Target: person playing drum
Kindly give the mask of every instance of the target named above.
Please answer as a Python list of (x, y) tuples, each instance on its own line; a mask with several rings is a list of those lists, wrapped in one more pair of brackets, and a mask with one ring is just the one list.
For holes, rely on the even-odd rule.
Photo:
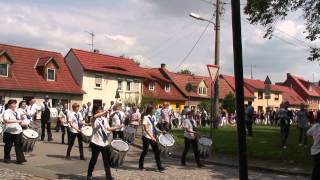
[(165, 169), (161, 164), (160, 155), (160, 151), (158, 146), (157, 139), (156, 140), (157, 133), (161, 133), (161, 131), (157, 128), (155, 123), (156, 119), (154, 115), (153, 116), (154, 106), (150, 104), (149, 104), (144, 115), (142, 125), (143, 123), (143, 135), (142, 139), (143, 143), (143, 150), (140, 157), (139, 162), (139, 169), (142, 170), (144, 169), (144, 159), (147, 154), (149, 147), (150, 144), (154, 153), (154, 154), (158, 169), (161, 172), (165, 170)]
[(63, 104), (62, 110), (59, 113), (59, 118), (61, 123), (62, 139), (61, 143), (64, 144), (65, 144), (65, 134), (67, 131), (67, 141), (69, 145), (70, 135), (70, 131), (68, 127), (69, 127), (68, 116), (70, 111), (68, 110), (68, 106), (67, 104)]
[(94, 105), (93, 108), (93, 117), (91, 121), (93, 132), (90, 144), (92, 154), (88, 169), (87, 175), (87, 179), (92, 179), (92, 174), (100, 152), (101, 152), (103, 159), (104, 166), (106, 175), (106, 179), (109, 180), (113, 179), (111, 174), (109, 162), (110, 158), (108, 155), (109, 149), (109, 144), (108, 139), (109, 133), (118, 129), (122, 128), (122, 126), (121, 126), (110, 128), (107, 120), (105, 117), (109, 110), (103, 111), (102, 107)]
[(22, 129), (20, 125), (21, 121), (19, 115), (15, 110), (17, 101), (12, 99), (10, 100), (9, 100), (5, 107), (4, 117), (5, 129), (3, 139), (4, 144), (5, 142), (4, 149), (4, 161), (5, 163), (9, 163), (11, 159), (10, 155), (11, 149), (14, 144), (15, 148), (16, 156), (17, 160), (16, 163), (19, 164), (26, 162), (22, 149)]
[(186, 156), (188, 152), (190, 145), (192, 146), (196, 162), (199, 168), (203, 167), (204, 166), (200, 161), (200, 159), (198, 149), (198, 138), (197, 140), (198, 133), (196, 127), (196, 122), (194, 118), (195, 112), (196, 111), (192, 110), (187, 112), (187, 118), (184, 120), (183, 125), (185, 131), (184, 132), (184, 139), (185, 147), (182, 155), (181, 164), (182, 166), (186, 166)]
[(71, 159), (70, 154), (74, 143), (76, 138), (78, 139), (79, 149), (80, 156), (80, 160), (85, 160), (83, 150), (82, 136), (80, 132), (81, 132), (81, 128), (85, 123), (85, 122), (80, 112), (80, 106), (78, 103), (74, 103), (73, 105), (72, 103), (72, 109), (73, 111), (69, 113), (68, 120), (70, 127), (70, 137), (67, 152), (66, 159), (70, 160)]
[(31, 116), (27, 111), (27, 105), (26, 100), (25, 102), (24, 100), (20, 102), (18, 107), (20, 107), (17, 110), (17, 112), (21, 118), (22, 122), (21, 121), (21, 125), (23, 129), (27, 129), (28, 127), (28, 126), (32, 120)]
[[(122, 126), (122, 127), (124, 126), (125, 116), (124, 112), (122, 110), (122, 104), (119, 103), (114, 106), (114, 111), (112, 115), (111, 116), (111, 127), (115, 127)], [(124, 128), (120, 128), (122, 129), (117, 129), (117, 130), (113, 132), (113, 139), (119, 138), (123, 140), (124, 138), (124, 134), (123, 132)]]

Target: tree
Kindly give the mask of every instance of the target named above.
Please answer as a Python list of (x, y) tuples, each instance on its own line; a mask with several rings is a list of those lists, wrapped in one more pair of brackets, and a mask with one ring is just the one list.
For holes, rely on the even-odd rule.
[[(274, 30), (274, 26), (278, 20), (284, 20), (289, 12), (293, 12), (302, 10), (305, 23), (305, 29), (306, 39), (311, 41), (315, 41), (320, 39), (320, 0), (247, 0), (247, 4), (244, 10), (245, 14), (249, 15), (248, 21), (249, 20), (251, 24), (259, 24), (266, 27), (266, 32), (263, 38), (272, 38), (272, 34)], [(317, 60), (320, 61), (320, 48), (316, 47), (310, 47), (310, 57), (308, 57), (308, 60), (313, 61)]]
[(211, 103), (210, 100), (204, 100), (206, 101), (202, 101), (198, 106), (199, 109), (205, 109), (209, 114), (211, 111), (210, 107)]
[(193, 73), (188, 69), (183, 69), (178, 72), (178, 73), (182, 74), (186, 74), (193, 75)]
[(229, 94), (226, 95), (222, 102), (222, 108), (227, 110), (228, 113), (234, 113), (236, 108), (236, 102), (234, 94), (233, 95), (230, 91)]

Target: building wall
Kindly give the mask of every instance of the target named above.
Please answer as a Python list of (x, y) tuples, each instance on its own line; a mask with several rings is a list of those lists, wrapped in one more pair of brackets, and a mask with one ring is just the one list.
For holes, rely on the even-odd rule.
[(254, 94), (255, 98), (252, 102), (252, 106), (253, 106), (255, 111), (259, 111), (257, 110), (262, 109), (265, 113), (267, 109), (267, 107), (275, 108), (279, 108), (281, 103), (282, 103), (282, 98), (283, 100), (282, 94), (279, 94), (279, 99), (277, 100), (275, 100), (276, 94), (272, 92), (271, 91), (271, 96), (269, 100), (265, 99), (265, 93), (263, 93), (263, 99), (259, 99), (258, 96), (258, 91), (255, 91)]
[[(123, 90), (119, 91), (120, 96), (120, 100), (123, 104), (132, 103), (139, 104), (141, 100), (142, 88), (142, 80), (137, 78), (121, 76), (120, 75), (104, 74), (89, 71), (85, 71), (83, 78), (83, 83), (82, 88), (86, 93), (83, 98), (83, 103), (89, 102), (93, 102), (93, 100), (100, 100), (108, 105), (109, 105), (111, 101), (116, 101), (115, 97), (118, 86), (118, 80), (122, 80), (122, 89)], [(96, 75), (102, 75), (102, 88), (96, 88)], [(127, 81), (131, 81), (131, 91), (126, 91), (126, 85)]]
[(67, 65), (70, 71), (71, 72), (74, 79), (79, 86), (82, 87), (82, 83), (84, 72), (84, 71), (80, 63), (75, 56), (74, 53), (70, 52), (66, 55), (65, 60)]
[(158, 100), (157, 103), (158, 107), (159, 105), (163, 105), (165, 103), (169, 103), (171, 109), (175, 112), (182, 112), (182, 111), (186, 105), (185, 102), (186, 101), (172, 101), (162, 100)]

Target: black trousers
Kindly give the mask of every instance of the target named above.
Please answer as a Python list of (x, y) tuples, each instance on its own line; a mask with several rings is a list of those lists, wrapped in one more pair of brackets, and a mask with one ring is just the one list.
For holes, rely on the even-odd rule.
[(84, 156), (83, 149), (83, 145), (81, 133), (74, 133), (70, 132), (70, 137), (69, 141), (70, 140), (68, 145), (67, 154), (66, 156), (70, 156), (71, 151), (74, 144), (76, 137), (78, 140), (79, 148), (80, 158), (83, 158)]
[(62, 136), (62, 144), (66, 143), (65, 142), (65, 135), (67, 131), (67, 144), (69, 144), (70, 140), (70, 135), (71, 133), (68, 127), (66, 126), (61, 126)]
[(6, 133), (5, 131), (3, 138), (3, 142), (5, 143), (4, 148), (4, 160), (11, 160), (10, 153), (13, 145), (15, 146), (15, 150), (16, 154), (17, 162), (21, 162), (26, 160), (25, 159), (22, 149), (22, 133), (18, 134), (14, 134)]
[(307, 145), (307, 134), (306, 133), (308, 129), (306, 128), (298, 127), (299, 129), (299, 144)]
[(181, 163), (184, 164), (185, 164), (186, 160), (186, 156), (189, 150), (191, 144), (193, 150), (195, 159), (197, 164), (199, 165), (201, 164), (199, 156), (198, 146), (198, 142), (197, 139), (189, 139), (185, 137), (184, 139), (185, 145), (184, 150), (182, 156)]
[(113, 134), (113, 139), (119, 138), (123, 140), (124, 138), (124, 136), (123, 131), (116, 131), (112, 132)]
[(312, 174), (312, 176), (311, 180), (319, 180), (320, 178), (320, 153), (317, 154), (312, 156), (314, 162), (314, 166)]
[(41, 140), (44, 140), (45, 136), (45, 131), (47, 128), (48, 140), (52, 140), (51, 126), (51, 122), (42, 119), (41, 122), (41, 131), (42, 129), (41, 136)]
[(287, 144), (286, 142), (289, 135), (289, 132), (290, 126), (283, 123), (280, 124), (281, 138), (281, 144), (282, 146), (286, 146)]
[(143, 136), (142, 140), (143, 142), (143, 150), (140, 157), (139, 162), (139, 168), (142, 169), (144, 168), (144, 159), (147, 154), (149, 149), (149, 145), (151, 145), (155, 158), (158, 169), (161, 169), (162, 167), (160, 157), (160, 151), (157, 142), (152, 141), (152, 140), (147, 138)]
[(89, 164), (87, 175), (89, 177), (91, 177), (98, 158), (100, 151), (102, 155), (102, 156), (107, 180), (111, 180), (112, 178), (109, 162), (110, 161), (109, 158), (110, 158), (108, 154), (109, 150), (109, 146), (103, 147), (97, 145), (93, 143), (90, 143), (91, 151), (92, 153), (91, 158)]
[(246, 127), (248, 137), (249, 136), (253, 136), (252, 130), (252, 126), (253, 122), (251, 121), (246, 121), (246, 125), (245, 123)]

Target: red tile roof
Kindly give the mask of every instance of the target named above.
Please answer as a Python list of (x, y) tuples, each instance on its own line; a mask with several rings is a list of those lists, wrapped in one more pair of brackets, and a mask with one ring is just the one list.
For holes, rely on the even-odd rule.
[[(0, 89), (5, 90), (15, 90), (37, 92), (66, 93), (71, 94), (82, 94), (84, 93), (81, 89), (75, 82), (66, 64), (65, 64), (63, 56), (60, 53), (54, 52), (14, 46), (10, 45), (0, 44), (0, 50), (4, 51), (13, 59), (13, 63), (11, 67), (11, 76), (7, 77), (0, 77)], [(53, 57), (57, 62), (60, 65), (56, 75), (57, 76), (56, 81), (46, 81), (43, 77), (43, 75), (38, 73), (36, 69), (34, 68), (37, 60), (42, 57)]]
[[(258, 80), (248, 79), (244, 79), (244, 81), (245, 85), (249, 85), (249, 89), (251, 88), (259, 90), (264, 90), (265, 88), (265, 86), (264, 81)], [(271, 91), (280, 91), (277, 87), (276, 85), (271, 85)]]
[[(306, 94), (309, 96), (311, 96), (320, 97), (320, 93), (317, 90), (317, 86), (315, 85), (311, 85), (312, 84), (306, 81), (302, 78), (297, 76), (294, 76), (290, 74), (289, 76), (295, 81), (304, 92)], [(310, 91), (308, 87), (310, 84), (312, 88), (312, 89), (316, 89)]]
[[(201, 98), (205, 98), (207, 99), (211, 97), (211, 90), (210, 92), (211, 86), (211, 80), (209, 77), (201, 76), (197, 76), (193, 75), (176, 73), (170, 72), (165, 69), (164, 70), (166, 73), (179, 89), (186, 97), (190, 96), (191, 97)], [(200, 81), (204, 81), (208, 89), (207, 91), (207, 95), (206, 96), (202, 95), (200, 95), (195, 91), (193, 91), (189, 93), (186, 91), (186, 87), (188, 83), (190, 83), (195, 86), (199, 85), (202, 82)]]
[(306, 104), (306, 103), (303, 99), (303, 98), (299, 96), (297, 92), (293, 89), (289, 87), (283, 86), (279, 86), (278, 84), (277, 88), (283, 92), (282, 94), (283, 100), (283, 102), (287, 102), (291, 105), (295, 105)]
[(148, 76), (148, 74), (143, 71), (132, 59), (129, 59), (121, 57), (117, 57), (99, 53), (86, 51), (77, 49), (72, 49), (68, 52), (70, 53), (74, 53), (77, 58), (85, 70), (95, 71), (99, 72), (115, 74), (122, 75), (144, 78)]
[[(225, 75), (221, 75), (220, 77), (225, 80), (232, 89), (233, 92), (235, 92), (235, 78), (233, 76)], [(250, 91), (245, 85), (244, 87), (244, 94), (245, 98), (255, 98), (254, 94), (252, 93), (254, 92), (250, 92)]]
[(42, 67), (48, 64), (53, 58), (54, 57), (42, 57), (38, 58), (38, 59), (36, 63), (35, 67)]
[[(175, 101), (185, 101), (187, 100), (179, 90), (174, 84), (164, 73), (160, 68), (143, 68), (146, 73), (148, 73), (151, 78), (145, 79), (143, 83), (143, 95), (154, 97), (154, 98), (162, 100)], [(150, 92), (149, 87), (149, 83), (154, 81), (155, 85), (155, 90)], [(164, 88), (165, 88), (165, 84), (170, 84), (171, 86), (170, 92), (166, 92)]]

